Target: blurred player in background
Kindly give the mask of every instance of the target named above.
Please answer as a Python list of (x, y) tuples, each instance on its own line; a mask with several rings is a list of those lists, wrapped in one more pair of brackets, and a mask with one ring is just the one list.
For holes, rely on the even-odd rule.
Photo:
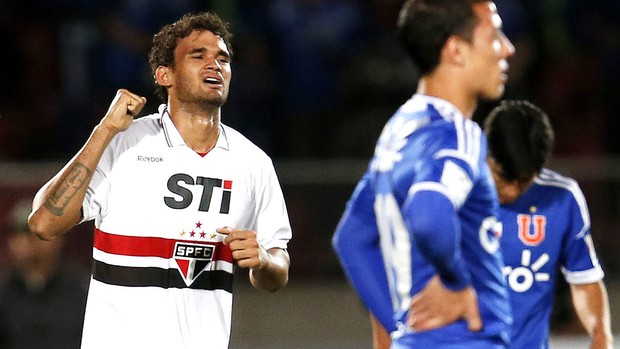
[(232, 55), (228, 25), (212, 12), (183, 16), (180, 20), (163, 28), (154, 38), (149, 60), (159, 93), (164, 102), (157, 113), (133, 120), (146, 103), (146, 99), (124, 89), (119, 90), (106, 113), (83, 147), (69, 163), (38, 192), (29, 221), (30, 227), (40, 239), (51, 240), (63, 234), (77, 223), (95, 219), (95, 230), (93, 256), (94, 264), (87, 305), (82, 344), (84, 348), (227, 348), (230, 339), (234, 264), (249, 269), (250, 282), (257, 288), (274, 292), (288, 283), (289, 257), (286, 247), (292, 234), (283, 195), (271, 160), (265, 153), (236, 131), (220, 123), (221, 109), (228, 97)]
[(29, 231), (27, 221), (32, 205), (29, 199), (15, 203), (10, 215), (7, 245), (10, 263), (8, 270), (0, 279), (0, 349), (32, 349), (39, 348), (62, 349), (78, 349), (80, 344), (88, 284), (88, 270), (69, 263), (63, 255), (63, 238), (50, 241), (41, 241)]
[(414, 0), (405, 3), (398, 22), (399, 34), (404, 49), (411, 57), (421, 76), (416, 94), (402, 106), (387, 123), (378, 141), (369, 169), (359, 183), (335, 232), (333, 244), (347, 276), (365, 304), (392, 336), (392, 348), (504, 348), (508, 346), (511, 315), (508, 293), (502, 273), (502, 257), (499, 249), (498, 204), (495, 189), (486, 159), (486, 140), (480, 128), (470, 119), (480, 99), (498, 99), (503, 95), (508, 65), (507, 60), (514, 52), (514, 48), (501, 29), (501, 20), (493, 2), (465, 0)]
[[(504, 101), (492, 111), (485, 122), (485, 132), (488, 138), (489, 150), (489, 161), (501, 205), (500, 216), (503, 227), (501, 243), (506, 265), (504, 271), (508, 282), (514, 318), (511, 333), (511, 348), (520, 349), (539, 348), (544, 349), (549, 347), (550, 317), (554, 300), (556, 273), (560, 269), (570, 286), (574, 307), (579, 319), (591, 338), (590, 349), (611, 349), (613, 344), (608, 297), (603, 280), (604, 275), (595, 251), (590, 231), (590, 220), (586, 200), (576, 181), (543, 167), (551, 154), (554, 141), (554, 133), (547, 115), (539, 108), (526, 101)], [(389, 349), (390, 339), (375, 319), (373, 325), (376, 349)]]
[(506, 265), (504, 271), (507, 278), (513, 310), (514, 322), (511, 336), (513, 349), (548, 348), (549, 326), (554, 294), (556, 272), (559, 268), (570, 287), (574, 308), (585, 329), (592, 338), (590, 349), (611, 349), (613, 339), (610, 327), (609, 303), (603, 279), (604, 274), (595, 251), (590, 231), (590, 219), (586, 200), (576, 181), (543, 167), (547, 161), (554, 143), (554, 133), (546, 114), (533, 104), (523, 101), (504, 101), (491, 112), (485, 123), (489, 147), (489, 164), (493, 174), (501, 206), (500, 217), (503, 227), (501, 243)]

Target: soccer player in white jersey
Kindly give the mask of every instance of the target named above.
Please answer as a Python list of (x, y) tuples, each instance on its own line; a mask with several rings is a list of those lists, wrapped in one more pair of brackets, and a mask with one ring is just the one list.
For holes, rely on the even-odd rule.
[(471, 119), (479, 98), (496, 99), (502, 96), (507, 76), (508, 60), (515, 50), (501, 30), (502, 23), (493, 2), (476, 0), (414, 0), (405, 3), (398, 22), (401, 43), (414, 62), (421, 76), (416, 94), (396, 112), (384, 127), (368, 170), (359, 183), (335, 232), (333, 244), (347, 276), (362, 300), (382, 326), (391, 333), (392, 348), (507, 348), (511, 315), (508, 293), (502, 273), (503, 264), (499, 244), (500, 231), (496, 225), (499, 206), (490, 171), (486, 161), (486, 140), (480, 128)]
[(161, 105), (157, 113), (133, 120), (146, 103), (146, 99), (123, 89), (119, 90), (105, 115), (83, 147), (67, 165), (41, 189), (35, 197), (29, 223), (31, 230), (42, 239), (49, 240), (63, 234), (80, 221), (96, 220), (93, 253), (94, 264), (87, 305), (82, 343), (82, 348), (227, 348), (230, 336), (232, 304), (233, 265), (249, 269), (250, 282), (257, 288), (273, 292), (287, 285), (290, 260), (286, 248), (292, 233), (281, 189), (270, 158), (242, 135), (221, 123), (221, 107), (227, 100), (231, 75), (231, 37), (226, 24), (215, 13), (187, 14), (172, 25), (164, 26), (154, 38), (149, 60), (159, 92), (166, 103)]
[(585, 198), (576, 181), (543, 167), (552, 149), (554, 138), (553, 131), (547, 116), (541, 109), (526, 101), (504, 101), (490, 113), (484, 125), (489, 147), (489, 163), (494, 177), (501, 206), (500, 217), (504, 229), (501, 244), (506, 264), (504, 271), (509, 287), (514, 318), (511, 335), (512, 349), (548, 348), (549, 324), (554, 296), (556, 271), (560, 270), (570, 287), (575, 310), (584, 327), (592, 338), (590, 349), (612, 349), (612, 339), (608, 298), (603, 279), (604, 274), (596, 255), (590, 230), (590, 219)]

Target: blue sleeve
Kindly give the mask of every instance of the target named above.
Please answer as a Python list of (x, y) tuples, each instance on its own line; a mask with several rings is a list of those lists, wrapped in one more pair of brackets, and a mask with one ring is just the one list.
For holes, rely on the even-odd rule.
[(432, 190), (420, 190), (411, 195), (405, 203), (403, 209), (405, 220), (411, 235), (412, 240), (416, 245), (421, 254), (435, 267), (444, 285), (453, 290), (460, 290), (468, 286), (471, 282), (471, 277), (467, 269), (461, 251), (461, 225), (452, 201), (440, 192)]
[(567, 233), (566, 240), (563, 246), (560, 263), (566, 281), (571, 284), (584, 284), (597, 282), (604, 278), (604, 273), (598, 259), (590, 231), (591, 227), (589, 212), (585, 197), (575, 181), (575, 185), (569, 187), (571, 195), (565, 194), (568, 201), (566, 212), (568, 216), (564, 218), (567, 223)]
[(332, 240), (332, 245), (349, 281), (357, 292), (364, 304), (389, 332), (396, 330), (393, 318), (392, 302), (389, 291), (386, 273), (381, 252), (374, 208), (374, 193), (366, 175), (358, 184), (352, 197), (348, 203), (345, 212), (338, 225)]

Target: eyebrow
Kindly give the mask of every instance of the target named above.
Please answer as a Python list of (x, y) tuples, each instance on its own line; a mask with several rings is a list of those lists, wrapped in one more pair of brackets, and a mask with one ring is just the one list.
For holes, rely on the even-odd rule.
[[(188, 55), (192, 55), (197, 53), (201, 53), (201, 54), (207, 51), (208, 50), (204, 47), (196, 47), (198, 48), (193, 48), (188, 51)], [(217, 54), (217, 56), (223, 56), (227, 58), (229, 58), (231, 57), (229, 53), (227, 51), (220, 49)]]

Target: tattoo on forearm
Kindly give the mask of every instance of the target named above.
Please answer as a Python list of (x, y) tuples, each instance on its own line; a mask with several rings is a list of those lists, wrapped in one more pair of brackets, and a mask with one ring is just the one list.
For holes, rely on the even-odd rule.
[(45, 207), (49, 209), (55, 215), (60, 216), (64, 214), (64, 210), (80, 188), (86, 183), (92, 171), (81, 163), (75, 163), (64, 178), (62, 180), (58, 189), (53, 192), (45, 203)]

